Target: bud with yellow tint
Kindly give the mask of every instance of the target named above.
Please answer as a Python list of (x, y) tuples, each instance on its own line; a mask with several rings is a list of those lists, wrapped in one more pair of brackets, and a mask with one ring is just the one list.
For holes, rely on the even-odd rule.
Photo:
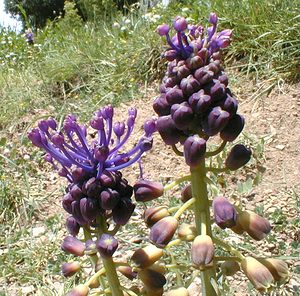
[(212, 267), (213, 265), (214, 249), (214, 245), (212, 240), (210, 236), (206, 235), (198, 235), (194, 240), (192, 244), (192, 248), (191, 252), (192, 256), (192, 260), (193, 264), (201, 270)]
[(289, 274), (288, 267), (287, 263), (282, 260), (277, 259), (273, 258), (265, 258), (261, 259), (257, 259), (265, 266), (266, 266), (273, 276), (275, 281), (283, 282), (288, 278)]
[(159, 206), (157, 207), (148, 208), (145, 212), (144, 215), (144, 220), (147, 226), (150, 227), (160, 220), (165, 217), (170, 216), (170, 214), (166, 206)]
[(89, 292), (89, 288), (85, 285), (81, 284), (71, 290), (66, 296), (87, 296)]
[(261, 292), (265, 292), (270, 288), (272, 283), (274, 279), (271, 273), (267, 267), (261, 263), (256, 259), (252, 257), (245, 257), (241, 262), (241, 267), (245, 274), (251, 282), (255, 288), (256, 289)]
[(137, 268), (142, 268), (142, 269), (150, 266), (160, 259), (163, 255), (163, 250), (153, 245), (149, 245), (145, 247), (137, 250), (132, 254), (131, 261), (133, 261)]
[(189, 293), (187, 289), (183, 287), (180, 287), (180, 288), (169, 291), (165, 293), (165, 296), (189, 296)]
[(241, 226), (253, 239), (257, 240), (261, 240), (265, 238), (267, 234), (271, 231), (271, 226), (268, 220), (251, 211), (242, 211), (238, 216), (238, 221)]
[(195, 237), (197, 232), (196, 231), (196, 227), (194, 225), (186, 224), (188, 223), (183, 223), (179, 226), (178, 231), (178, 236), (181, 240), (186, 241), (190, 241), (194, 240)]

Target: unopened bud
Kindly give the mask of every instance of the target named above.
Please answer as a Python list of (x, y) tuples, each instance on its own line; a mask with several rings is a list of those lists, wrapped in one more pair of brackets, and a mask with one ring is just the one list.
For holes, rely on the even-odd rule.
[(201, 138), (197, 135), (192, 136), (188, 137), (184, 144), (184, 155), (187, 166), (188, 165), (191, 167), (196, 167), (201, 161), (204, 157), (206, 150), (206, 141), (202, 138)]
[(238, 219), (239, 223), (244, 230), (254, 239), (257, 240), (261, 240), (265, 238), (267, 234), (271, 231), (271, 226), (268, 220), (251, 211), (243, 211), (243, 212), (239, 214)]
[(192, 198), (192, 189), (191, 184), (186, 185), (182, 190), (181, 193), (181, 201), (185, 203), (187, 201)]
[(108, 258), (112, 257), (118, 246), (118, 241), (112, 236), (108, 234), (102, 234), (102, 236), (97, 240), (96, 245), (97, 248), (102, 258)]
[(193, 241), (195, 237), (197, 232), (196, 231), (196, 227), (194, 225), (186, 224), (188, 223), (183, 223), (179, 226), (178, 231), (178, 236), (181, 240), (188, 241)]
[(78, 239), (72, 236), (68, 236), (66, 237), (65, 237), (61, 246), (62, 250), (68, 253), (72, 254), (76, 256), (83, 256), (84, 254), (85, 248), (85, 244)]
[(166, 206), (159, 206), (157, 207), (147, 208), (144, 214), (144, 220), (147, 226), (150, 227), (163, 218), (169, 216), (170, 214)]
[(149, 245), (145, 247), (137, 250), (132, 254), (131, 261), (133, 261), (137, 268), (143, 268), (141, 269), (148, 267), (152, 265), (157, 261), (163, 256), (163, 250), (153, 245)]
[(62, 271), (63, 276), (68, 277), (72, 276), (79, 271), (81, 267), (79, 262), (66, 262), (68, 263), (64, 263), (61, 268), (61, 273)]
[(117, 268), (117, 272), (118, 270), (119, 272), (130, 280), (132, 280), (136, 278), (137, 276), (137, 272), (134, 272), (130, 266), (120, 266)]
[(259, 261), (252, 257), (246, 257), (243, 261), (242, 259), (241, 265), (242, 269), (255, 288), (256, 289), (261, 292), (265, 292), (270, 288), (271, 284), (273, 281), (273, 277), (267, 267), (266, 267), (261, 263)]
[(288, 278), (289, 274), (288, 267), (287, 263), (282, 260), (277, 259), (273, 258), (265, 258), (263, 259), (258, 259), (260, 263), (261, 263), (268, 268), (274, 278), (275, 281), (283, 282)]
[(221, 228), (223, 229), (228, 228), (226, 227), (230, 228), (235, 225), (236, 225), (237, 213), (234, 206), (224, 197), (223, 196), (219, 196), (214, 198), (212, 206), (213, 206), (213, 210), (216, 224)]
[(146, 287), (146, 289), (155, 290), (153, 291), (160, 290), (166, 283), (166, 279), (164, 275), (159, 272), (156, 271), (151, 269), (144, 269), (140, 271), (139, 270), (138, 275), (139, 277)]
[(148, 180), (138, 180), (133, 187), (136, 201), (143, 202), (145, 202), (153, 200), (163, 195), (164, 189), (162, 184), (157, 182), (155, 182)]
[(225, 127), (220, 133), (220, 137), (225, 141), (231, 142), (235, 140), (241, 132), (243, 130), (245, 121), (243, 117), (238, 114), (235, 114), (229, 121)]
[(236, 170), (242, 167), (250, 160), (251, 156), (251, 150), (247, 148), (243, 145), (241, 144), (237, 144), (232, 148), (225, 161), (225, 167), (230, 170)]
[(233, 276), (236, 272), (240, 270), (240, 266), (239, 266), (238, 262), (234, 261), (226, 261), (221, 264), (221, 268), (223, 275), (228, 276)]
[(89, 288), (85, 285), (81, 284), (71, 290), (66, 296), (87, 296), (89, 292)]
[(190, 295), (187, 289), (183, 287), (178, 288), (173, 290), (171, 290), (165, 293), (165, 296), (188, 296)]
[(191, 255), (192, 253), (192, 260), (193, 264), (201, 270), (203, 270), (207, 268), (212, 267), (213, 263), (214, 251), (214, 245), (212, 240), (210, 236), (206, 235), (202, 234), (204, 235), (198, 235), (194, 240), (192, 246)]
[(66, 223), (66, 227), (69, 233), (73, 236), (77, 236), (77, 233), (78, 235), (80, 229), (80, 225), (77, 223), (76, 219), (72, 216), (71, 216), (67, 218)]
[(178, 226), (178, 220), (171, 216), (164, 218), (160, 220), (152, 226), (150, 233), (150, 239), (156, 246), (160, 248), (164, 248), (171, 240)]

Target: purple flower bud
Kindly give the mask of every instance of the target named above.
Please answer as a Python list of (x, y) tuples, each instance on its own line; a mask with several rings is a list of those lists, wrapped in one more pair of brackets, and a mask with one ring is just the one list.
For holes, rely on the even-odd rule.
[(84, 195), (81, 189), (77, 184), (73, 184), (73, 185), (70, 190), (69, 192), (72, 196), (74, 200), (78, 200), (84, 196)]
[(41, 120), (40, 122), (39, 120), (38, 126), (41, 131), (46, 132), (48, 131), (49, 126), (47, 120)]
[(128, 114), (129, 116), (133, 116), (135, 119), (137, 115), (137, 109), (134, 107), (130, 107), (128, 110)]
[(213, 266), (214, 250), (214, 245), (212, 240), (210, 236), (206, 235), (202, 234), (204, 235), (198, 235), (194, 240), (192, 246), (191, 255), (192, 253), (192, 261), (195, 266), (201, 270), (212, 267)]
[(96, 200), (91, 198), (82, 198), (80, 201), (80, 208), (81, 214), (85, 220), (90, 222), (94, 220), (97, 216), (99, 213), (98, 205)]
[(218, 19), (217, 14), (212, 12), (211, 14), (210, 12), (209, 21), (210, 23), (214, 25), (217, 25)]
[(208, 115), (202, 122), (204, 131), (208, 136), (214, 136), (224, 128), (228, 122), (230, 117), (230, 114), (226, 111), (222, 110), (219, 106), (213, 108)]
[(116, 206), (119, 201), (120, 197), (119, 193), (117, 191), (110, 188), (106, 188), (108, 189), (103, 190), (100, 195), (100, 203), (102, 208), (106, 210), (112, 210)]
[(81, 284), (71, 290), (66, 296), (87, 296), (89, 292), (89, 288), (85, 285)]
[(203, 66), (204, 64), (204, 63), (201, 57), (197, 55), (193, 56), (188, 59), (187, 58), (186, 64), (187, 62), (187, 69), (194, 70), (195, 70)]
[(64, 142), (65, 143), (63, 135), (57, 133), (55, 134), (51, 137), (51, 139), (52, 143), (56, 146), (59, 147), (63, 146)]
[(108, 234), (102, 234), (102, 236), (97, 240), (96, 245), (97, 248), (102, 258), (108, 258), (112, 257), (118, 246), (118, 241), (112, 236)]
[(85, 243), (86, 247), (85, 252), (85, 254), (89, 255), (93, 255), (97, 253), (97, 251), (96, 242), (91, 239), (88, 239)]
[(185, 203), (187, 201), (192, 198), (192, 189), (191, 184), (186, 185), (182, 190), (181, 193), (181, 201)]
[(238, 105), (237, 100), (233, 98), (229, 95), (227, 93), (227, 97), (218, 103), (218, 104), (221, 108), (229, 113), (231, 117), (236, 114), (237, 108), (238, 110)]
[(143, 152), (149, 151), (152, 147), (153, 143), (153, 139), (148, 137), (144, 137), (143, 139), (142, 137), (139, 143), (139, 149)]
[(117, 137), (121, 137), (124, 134), (125, 130), (125, 126), (124, 122), (117, 122), (115, 123), (114, 123), (113, 127), (114, 133), (115, 133)]
[(144, 125), (144, 129), (146, 136), (152, 135), (153, 133), (157, 131), (156, 124), (156, 120), (153, 119), (145, 121)]
[(85, 248), (85, 244), (83, 243), (78, 239), (72, 236), (69, 236), (65, 237), (61, 246), (62, 250), (68, 253), (72, 254), (76, 256), (83, 256), (84, 254)]
[(109, 154), (109, 148), (106, 146), (96, 146), (94, 149), (94, 155), (95, 159), (99, 161), (100, 162), (104, 162), (107, 158)]
[(174, 104), (178, 104), (183, 102), (185, 101), (182, 90), (177, 88), (170, 88), (166, 93), (166, 100), (170, 105)]
[(48, 126), (53, 130), (56, 130), (57, 129), (57, 125), (56, 121), (52, 118), (48, 118), (47, 121)]
[(287, 263), (282, 260), (277, 259), (273, 258), (259, 258), (258, 261), (268, 268), (268, 269), (271, 273), (275, 281), (283, 282), (286, 281), (289, 275), (289, 269)]
[(28, 134), (28, 137), (33, 144), (34, 145), (40, 148), (44, 147), (43, 146), (43, 142), (41, 134), (39, 130), (40, 129), (34, 128), (36, 129), (32, 129)]
[(181, 88), (183, 93), (185, 96), (189, 96), (195, 92), (196, 92), (201, 89), (199, 88), (201, 87), (199, 82), (195, 79), (193, 75), (189, 75), (187, 78), (183, 78), (180, 83), (180, 88)]
[(142, 180), (137, 181), (133, 187), (135, 197), (136, 201), (141, 202), (145, 202), (153, 200), (163, 195), (164, 189), (162, 184), (157, 182), (154, 182), (149, 180), (145, 180), (141, 179)]
[(53, 159), (51, 155), (52, 154), (47, 153), (46, 155), (45, 153), (44, 159), (46, 162), (53, 163)]
[(244, 117), (243, 117), (238, 114), (236, 114), (231, 118), (225, 127), (220, 133), (220, 137), (225, 141), (227, 141), (231, 142), (235, 140), (244, 128)]
[(101, 185), (104, 187), (115, 188), (116, 184), (116, 180), (114, 174), (110, 172), (107, 171), (103, 171), (102, 175), (101, 175), (99, 180), (100, 180)]
[(163, 248), (170, 242), (174, 235), (178, 226), (178, 221), (173, 216), (169, 216), (160, 220), (151, 227), (150, 234), (150, 239), (153, 244), (160, 248)]
[(161, 24), (163, 25), (159, 25), (156, 30), (157, 30), (157, 32), (160, 36), (164, 36), (168, 34), (170, 30), (169, 26), (166, 24)]
[(66, 227), (68, 231), (71, 235), (75, 237), (76, 236), (78, 235), (80, 229), (80, 225), (77, 223), (76, 219), (72, 216), (71, 216), (66, 219)]
[(73, 201), (71, 205), (72, 210), (72, 214), (73, 216), (80, 225), (82, 226), (86, 225), (89, 221), (90, 220), (85, 219), (82, 214), (81, 212), (80, 201)]
[(196, 167), (201, 161), (203, 158), (206, 151), (206, 141), (202, 138), (201, 138), (197, 135), (192, 136), (188, 137), (184, 144), (184, 154), (185, 160), (187, 164), (188, 165), (192, 167)]
[(251, 156), (251, 150), (247, 148), (243, 145), (241, 144), (237, 144), (232, 148), (225, 161), (225, 166), (230, 170), (236, 170), (242, 167), (250, 160)]
[(181, 130), (187, 129), (193, 119), (194, 115), (194, 113), (192, 109), (189, 105), (188, 103), (184, 102), (185, 103), (178, 104), (174, 104), (171, 108), (171, 115), (176, 127)]
[(234, 206), (224, 197), (223, 196), (219, 196), (214, 198), (212, 206), (213, 206), (213, 210), (216, 224), (221, 228), (224, 229), (228, 227), (229, 228), (236, 225), (237, 213)]
[(102, 117), (95, 117), (90, 121), (90, 125), (93, 129), (98, 130), (103, 130), (104, 128), (104, 122)]
[(219, 78), (216, 78), (220, 81), (219, 82), (223, 84), (227, 87), (229, 82), (228, 81), (228, 75), (224, 74), (221, 75), (217, 77)]
[(172, 61), (176, 59), (179, 55), (179, 54), (176, 50), (170, 49), (172, 50), (167, 50), (164, 54), (163, 56), (169, 61)]
[(65, 194), (62, 200), (62, 205), (65, 210), (66, 211), (70, 214), (72, 214), (72, 209), (71, 205), (74, 200), (75, 200), (71, 194), (70, 193), (66, 193), (68, 194)]
[(157, 127), (158, 131), (164, 142), (168, 145), (173, 145), (179, 142), (181, 138), (183, 135), (180, 130), (177, 129), (173, 120), (170, 116), (163, 116), (158, 118), (157, 123)]
[(58, 170), (58, 175), (63, 177), (67, 177), (68, 173), (68, 171), (64, 168), (62, 168)]
[(160, 116), (166, 115), (170, 114), (170, 110), (171, 106), (170, 105), (167, 101), (166, 99), (166, 95), (164, 94), (162, 94), (154, 100), (153, 104), (153, 108), (156, 113)]
[(133, 192), (133, 187), (130, 185), (129, 185), (127, 180), (125, 179), (121, 179), (117, 184), (116, 189), (119, 193), (122, 199), (123, 198), (130, 198), (132, 196)]
[(201, 90), (191, 95), (188, 101), (194, 112), (198, 114), (202, 114), (208, 110), (212, 103), (212, 99), (211, 96), (207, 95), (205, 95), (203, 90)]
[(75, 115), (71, 114), (70, 114), (68, 115), (67, 115), (64, 121), (63, 127), (66, 132), (70, 132), (74, 130), (77, 126), (78, 125), (76, 121), (77, 120)]
[(211, 71), (207, 69), (203, 68), (200, 68), (196, 70), (194, 74), (195, 79), (202, 85), (203, 85), (207, 84), (213, 80), (214, 73)]
[(143, 248), (136, 250), (133, 254), (131, 258), (131, 260), (134, 264), (137, 267), (143, 269), (153, 265), (156, 262), (163, 256), (163, 250), (155, 246), (150, 244)]
[(112, 106), (113, 105), (106, 105), (108, 106), (104, 106), (101, 110), (101, 113), (104, 119), (113, 118), (114, 110)]
[(249, 211), (244, 211), (238, 215), (238, 221), (241, 226), (252, 238), (256, 240), (260, 240), (264, 239), (271, 230), (272, 228), (268, 220), (253, 212)]
[(61, 268), (61, 271), (64, 277), (70, 277), (77, 273), (81, 268), (81, 266), (79, 262), (75, 261), (76, 262), (68, 262), (63, 264)]
[(137, 278), (137, 272), (133, 271), (133, 269), (129, 266), (119, 266), (118, 268), (117, 266), (117, 271), (119, 272), (127, 278), (132, 281), (133, 280)]
[(179, 32), (179, 31), (183, 31), (186, 30), (188, 25), (186, 19), (183, 17), (176, 17), (176, 18), (173, 23), (173, 26), (175, 30)]
[(122, 198), (118, 203), (113, 210), (113, 219), (115, 223), (120, 225), (124, 225), (127, 223), (131, 216), (135, 208), (135, 206), (130, 199), (126, 198)]
[(214, 101), (218, 101), (224, 98), (226, 94), (226, 90), (225, 85), (224, 85), (219, 82), (219, 80), (214, 79), (213, 81), (214, 85), (210, 88), (210, 94), (213, 100)]

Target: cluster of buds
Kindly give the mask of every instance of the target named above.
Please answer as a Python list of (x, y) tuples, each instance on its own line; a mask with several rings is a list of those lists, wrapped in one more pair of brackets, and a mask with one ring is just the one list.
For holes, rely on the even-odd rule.
[[(107, 230), (113, 222), (117, 230), (119, 225), (126, 225), (136, 207), (132, 200), (133, 188), (123, 176), (120, 170), (140, 161), (142, 155), (152, 147), (152, 135), (156, 130), (156, 120), (146, 121), (143, 126), (144, 134), (133, 148), (127, 152), (123, 151), (125, 146), (133, 131), (138, 110), (129, 107), (127, 121), (113, 122), (114, 110), (112, 106), (108, 105), (95, 112), (88, 126), (79, 124), (75, 115), (68, 115), (65, 119), (61, 128), (58, 127), (58, 123), (52, 118), (40, 121), (37, 128), (32, 129), (28, 135), (33, 144), (46, 152), (45, 160), (51, 164), (60, 176), (64, 177), (70, 182), (62, 199), (62, 205), (66, 212), (71, 215), (67, 218), (66, 226), (70, 235), (65, 238), (62, 244), (62, 249), (66, 252), (80, 257), (86, 254), (92, 256), (98, 252), (101, 258), (111, 258), (118, 246), (118, 242), (114, 237), (112, 232)], [(82, 268), (78, 262), (69, 262), (62, 266), (62, 275), (71, 276)], [(82, 227), (89, 234), (83, 242), (77, 237)], [(137, 184), (135, 188), (141, 184), (148, 184), (142, 178)], [(79, 285), (78, 290), (83, 289)]]
[[(186, 163), (193, 167), (197, 165), (206, 152), (206, 143), (210, 137), (219, 134), (222, 140), (231, 142), (235, 140), (244, 127), (244, 118), (237, 113), (238, 104), (228, 87), (228, 77), (221, 65), (221, 50), (230, 44), (232, 32), (231, 30), (224, 30), (218, 33), (217, 28), (218, 18), (213, 12), (208, 19), (211, 25), (206, 31), (199, 25), (189, 25), (183, 17), (178, 17), (174, 20), (173, 27), (176, 35), (170, 37), (170, 27), (165, 24), (159, 26), (157, 30), (160, 36), (165, 36), (170, 47), (164, 54), (168, 61), (168, 68), (160, 88), (160, 96), (156, 98), (153, 104), (154, 111), (158, 114), (157, 128), (162, 138), (167, 145), (175, 145), (180, 142), (184, 147), (184, 152)], [(243, 152), (245, 160), (244, 165), (249, 159), (249, 150)], [(228, 168), (232, 167), (232, 160), (228, 160)], [(239, 148), (238, 155), (242, 154)]]

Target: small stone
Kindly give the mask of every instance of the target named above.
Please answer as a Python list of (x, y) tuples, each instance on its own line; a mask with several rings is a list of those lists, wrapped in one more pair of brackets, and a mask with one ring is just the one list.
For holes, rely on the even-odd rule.
[(33, 285), (29, 285), (31, 286), (22, 287), (22, 295), (27, 295), (35, 291), (35, 289)]
[(37, 237), (45, 233), (45, 229), (46, 230), (44, 226), (38, 226), (40, 227), (36, 227), (32, 228), (32, 235), (33, 237)]
[(275, 148), (279, 150), (283, 150), (285, 147), (285, 145), (284, 145), (278, 144), (280, 145), (276, 145)]

